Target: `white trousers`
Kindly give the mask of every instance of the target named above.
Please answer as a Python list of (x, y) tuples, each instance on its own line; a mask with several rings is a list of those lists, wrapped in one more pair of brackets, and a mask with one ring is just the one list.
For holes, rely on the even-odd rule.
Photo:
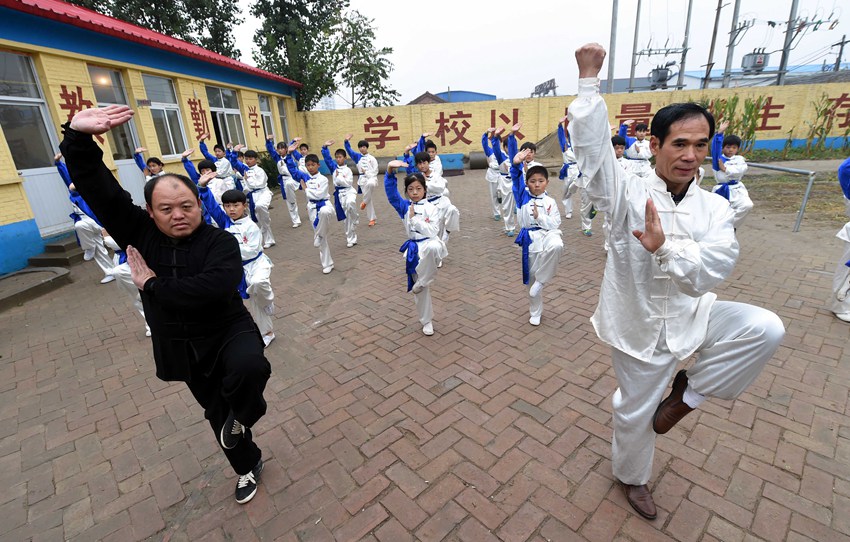
[(445, 243), (441, 239), (432, 238), (418, 243), (419, 262), (416, 268), (414, 287), (421, 286), (421, 292), (413, 294), (419, 320), (423, 326), (433, 320), (433, 312), (430, 289), (430, 285), (434, 282), (439, 264), (447, 254)]
[[(696, 362), (687, 372), (690, 388), (704, 396), (728, 400), (736, 399), (756, 378), (778, 347), (784, 335), (784, 326), (777, 315), (763, 308), (735, 302), (716, 301), (711, 308), (706, 338), (698, 350)], [(656, 435), (652, 428), (653, 415), (668, 390), (668, 385), (676, 370), (678, 361), (666, 347), (666, 325), (650, 362), (643, 362), (617, 349), (612, 349), (612, 359), (619, 387), (613, 394), (613, 417), (614, 433), (612, 443), (613, 474), (618, 480), (631, 485), (643, 485), (649, 481), (652, 470)]]
[[(335, 220), (335, 212), (333, 206), (333, 202), (329, 199), (318, 213), (319, 220), (314, 229), (314, 246), (319, 248), (320, 259), (323, 269), (335, 265), (331, 256), (327, 237), (329, 230), (331, 220)], [(316, 205), (311, 202), (307, 204), (311, 226), (314, 223), (317, 215)]]
[(517, 227), (516, 204), (512, 189), (512, 184), (511, 179), (501, 176), (499, 183), (499, 192), (502, 198), (502, 216), (504, 223), (505, 232), (515, 232)]
[(268, 188), (264, 188), (252, 193), (255, 206), (255, 214), (257, 218), (257, 224), (262, 234), (264, 245), (276, 243), (271, 229), (271, 222), (269, 210), (269, 206), (272, 198), (272, 192)]
[(569, 175), (563, 179), (564, 183), (564, 190), (562, 202), (564, 207), (565, 214), (572, 214), (573, 210), (572, 196), (574, 195), (579, 188), (572, 176)]
[[(555, 275), (564, 246), (560, 230), (550, 230), (539, 240), (535, 240), (534, 244), (541, 243), (542, 250), (533, 252), (529, 251), (529, 288), (536, 282), (546, 285)], [(531, 317), (541, 317), (543, 308), (543, 289), (535, 296), (529, 295)], [(536, 248), (533, 244), (530, 249)]]
[(273, 331), (273, 325), (271, 315), (273, 309), (274, 295), (270, 281), (270, 274), (273, 264), (267, 256), (263, 256), (243, 267), (245, 275), (249, 298), (246, 302), (247, 307), (259, 329), (262, 335), (270, 335)]
[(593, 207), (592, 203), (588, 195), (586, 190), (582, 189), (580, 193), (580, 200), (581, 230), (591, 230), (591, 211)]
[(346, 216), (344, 223), (346, 238), (348, 244), (353, 244), (357, 243), (357, 237), (356, 228), (359, 223), (359, 216), (356, 195), (357, 197), (356, 189), (352, 188), (340, 189), (340, 202)]
[(119, 288), (127, 293), (133, 300), (133, 304), (145, 322), (146, 332), (151, 331), (145, 319), (145, 315), (142, 302), (140, 297), (139, 290), (133, 282), (130, 268), (128, 263), (117, 265), (117, 258), (115, 259), (116, 266), (113, 268), (112, 273), (116, 280), (115, 281)]
[(283, 189), (285, 190), (286, 198), (286, 202), (292, 224), (294, 225), (301, 224), (296, 194), (299, 187), (299, 183), (293, 179), (289, 178), (285, 181)]
[(80, 243), (80, 247), (85, 251), (94, 250), (94, 259), (97, 264), (105, 275), (110, 275), (113, 263), (103, 242), (102, 228), (93, 219), (84, 214), (79, 221), (75, 222), (74, 227)]
[(376, 218), (373, 201), (373, 196), (374, 190), (377, 185), (377, 177), (366, 177), (361, 175), (358, 180), (358, 184), (362, 191), (362, 200), (366, 205), (366, 211), (369, 221), (375, 220)]
[(487, 181), (489, 192), (490, 201), (494, 217), (498, 215), (499, 217), (501, 214), (501, 205), (499, 202), (499, 197), (498, 180), (492, 181)]
[(850, 313), (850, 268), (845, 265), (846, 261), (850, 261), (850, 242), (844, 242), (844, 251), (842, 256), (837, 265), (833, 278), (833, 292), (830, 301), (830, 309), (835, 313)]

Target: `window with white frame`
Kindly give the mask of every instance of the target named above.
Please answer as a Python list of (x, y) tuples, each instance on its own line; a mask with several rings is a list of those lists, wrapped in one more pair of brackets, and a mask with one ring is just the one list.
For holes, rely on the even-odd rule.
[[(88, 68), (98, 107), (105, 107), (109, 105), (129, 105), (121, 74), (118, 70), (89, 65)], [(138, 145), (133, 120), (114, 128), (104, 134), (108, 141), (113, 153), (113, 160), (125, 160), (132, 159), (134, 150)]]
[(16, 168), (20, 170), (49, 167), (53, 165), (54, 147), (47, 127), (48, 117), (45, 103), (29, 56), (0, 51), (0, 125), (9, 148)]
[(258, 95), (259, 101), (259, 108), (261, 115), (264, 136), (272, 135), (276, 137), (276, 130), (274, 129), (270, 98), (264, 95)]
[(207, 86), (206, 90), (213, 123), (214, 136), (218, 144), (225, 145), (229, 143), (238, 144), (238, 143), (246, 144), (237, 94), (235, 90), (217, 87)]
[(171, 79), (143, 74), (142, 76), (148, 100), (151, 101), (150, 109), (156, 133), (163, 155), (176, 155), (181, 153), (187, 146), (178, 102), (173, 83)]
[(286, 115), (285, 102), (284, 98), (278, 98), (278, 108), (280, 124), (282, 128), (283, 132), (283, 140), (289, 143), (289, 135), (287, 119)]

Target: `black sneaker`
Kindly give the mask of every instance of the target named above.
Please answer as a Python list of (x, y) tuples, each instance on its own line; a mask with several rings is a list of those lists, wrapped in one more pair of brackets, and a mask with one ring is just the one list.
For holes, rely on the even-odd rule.
[(236, 420), (235, 421), (234, 413), (231, 411), (224, 425), (221, 430), (220, 437), (220, 442), (223, 448), (228, 449), (232, 449), (236, 447), (244, 433), (244, 426)]
[(257, 491), (257, 484), (264, 465), (261, 459), (254, 468), (247, 474), (238, 476), (235, 493), (235, 497), (238, 504), (244, 504), (250, 501), (255, 495)]

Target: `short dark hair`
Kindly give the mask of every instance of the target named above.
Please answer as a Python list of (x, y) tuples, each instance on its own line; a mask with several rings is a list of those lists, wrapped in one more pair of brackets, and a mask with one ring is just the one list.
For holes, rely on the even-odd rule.
[(526, 142), (521, 145), (520, 150), (530, 149), (531, 150), (535, 152), (537, 151), (537, 145), (532, 142)]
[(624, 137), (618, 135), (612, 136), (611, 139), (612, 146), (626, 146), (626, 141)]
[(364, 147), (364, 146), (368, 148), (369, 146), (369, 142), (364, 139), (365, 140), (360, 140), (357, 144), (358, 148), (360, 147)]
[(637, 123), (635, 126), (635, 131), (647, 131), (649, 126), (645, 123)]
[(742, 144), (742, 141), (740, 137), (736, 135), (726, 135), (723, 140), (722, 145), (724, 147), (728, 145), (734, 145), (740, 148)]
[(151, 157), (147, 159), (146, 164), (150, 164), (152, 163), (157, 165), (161, 167), (165, 167), (162, 161), (157, 157)]
[(245, 157), (245, 153), (243, 151), (239, 150), (238, 152), (237, 150), (237, 158), (243, 158)]
[(231, 189), (224, 192), (221, 196), (221, 200), (222, 204), (229, 203), (247, 203), (247, 196), (242, 190)]
[(318, 164), (320, 163), (319, 160), (318, 156), (315, 154), (309, 154), (305, 156), (305, 163), (310, 162)]
[(210, 169), (213, 171), (217, 171), (217, 168), (214, 162), (210, 160), (205, 159), (200, 161), (197, 167), (198, 171), (201, 171), (205, 169)]
[(424, 147), (426, 151), (431, 148), (433, 148), (436, 152), (437, 148), (437, 147), (434, 141), (429, 139), (430, 140), (427, 140)]
[(305, 149), (309, 149), (309, 145), (305, 143), (301, 143), (298, 148), (300, 149), (304, 148)]
[(342, 155), (340, 156), (346, 157), (347, 155), (346, 151), (344, 149), (340, 148), (338, 148), (334, 153), (335, 156)]
[(252, 158), (256, 159), (259, 157), (258, 153), (254, 150), (248, 150), (244, 152), (245, 159), (246, 158)]
[(692, 102), (683, 102), (669, 105), (659, 110), (654, 116), (651, 125), (651, 130), (650, 134), (658, 140), (659, 147), (662, 146), (664, 141), (669, 133), (670, 127), (673, 123), (700, 116), (704, 117), (709, 125), (709, 131), (708, 138), (713, 137), (715, 129), (715, 121), (713, 115), (706, 109), (700, 105)]
[(152, 201), (152, 195), (156, 185), (163, 180), (171, 178), (181, 182), (190, 189), (196, 199), (199, 199), (198, 189), (194, 182), (186, 176), (173, 173), (166, 173), (166, 174), (155, 177), (150, 180), (145, 184), (143, 192), (146, 204), (150, 206)]
[(425, 178), (421, 173), (416, 172), (408, 175), (404, 178), (405, 192), (412, 183), (417, 182), (421, 184), (424, 189), (427, 189), (427, 186)]
[(528, 169), (525, 175), (526, 181), (534, 174), (541, 174), (544, 178), (548, 180), (548, 170), (544, 166), (540, 165), (536, 165)]
[(415, 153), (414, 158), (415, 163), (418, 164), (422, 162), (430, 162), (430, 156), (427, 152), (423, 151), (422, 151)]
[(213, 148), (215, 149), (213, 150), (220, 150), (223, 152), (225, 151), (224, 147), (220, 144), (215, 144)]
[(280, 142), (278, 142), (276, 146), (277, 149), (288, 149), (288, 146), (286, 142), (282, 141)]

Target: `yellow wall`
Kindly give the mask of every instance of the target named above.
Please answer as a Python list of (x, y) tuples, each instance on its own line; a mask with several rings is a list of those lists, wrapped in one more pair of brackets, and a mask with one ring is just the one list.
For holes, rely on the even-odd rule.
[(0, 185), (0, 225), (11, 224), (32, 219), (33, 215), (21, 182)]
[[(390, 127), (386, 137), (398, 139), (385, 142), (383, 149), (376, 140), (370, 143), (371, 152), (378, 156), (399, 155), (406, 144), (415, 141), (424, 131), (431, 132), (442, 153), (467, 153), (481, 150), (481, 135), (491, 126), (502, 127), (518, 120), (523, 123), (521, 131), (526, 141), (537, 141), (554, 131), (574, 96), (554, 97), (373, 108), (364, 108), (300, 113), (294, 136), (300, 136), (314, 147), (329, 139), (341, 140), (347, 133), (354, 133), (353, 140), (379, 137), (379, 126), (368, 129), (366, 125), (391, 120), (398, 127)], [(748, 97), (764, 96), (772, 99), (769, 114), (778, 116), (764, 119), (764, 129), (755, 132), (758, 140), (786, 140), (789, 130), (794, 129), (794, 137), (803, 138), (807, 129), (806, 123), (816, 118), (812, 104), (824, 94), (833, 99), (838, 99), (848, 90), (846, 84), (831, 84), (682, 91), (664, 91), (606, 95), (611, 123), (615, 125), (628, 118), (647, 119), (660, 108), (673, 102), (711, 100), (739, 96), (738, 114), (742, 113), (744, 100)], [(850, 102), (845, 94), (844, 105), (829, 136), (841, 136), (850, 124)], [(443, 138), (434, 135), (442, 124), (444, 131)], [(649, 114), (638, 112), (646, 108)]]

